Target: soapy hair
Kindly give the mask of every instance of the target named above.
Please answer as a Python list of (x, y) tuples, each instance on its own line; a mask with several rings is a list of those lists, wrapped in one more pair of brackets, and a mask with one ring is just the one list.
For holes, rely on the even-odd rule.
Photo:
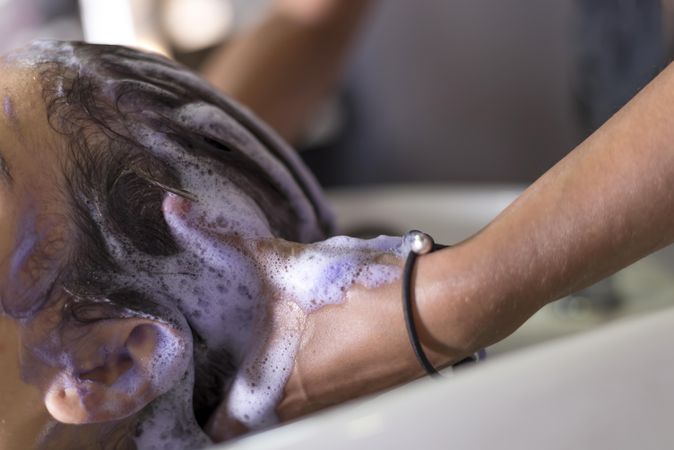
[[(228, 170), (237, 174), (233, 178), (265, 214), (272, 233), (285, 239), (305, 242), (324, 238), (331, 229), (331, 216), (322, 199), (318, 186), (290, 149), (272, 132), (241, 107), (217, 92), (196, 76), (168, 59), (122, 47), (72, 43), (43, 42), (33, 45), (28, 52), (39, 75), (50, 126), (63, 137), (68, 149), (63, 168), (67, 181), (67, 192), (76, 242), (64, 270), (55, 281), (67, 296), (61, 328), (102, 320), (138, 316), (171, 322), (165, 307), (144, 292), (114, 282), (115, 275), (124, 272), (124, 261), (109, 248), (111, 240), (123, 243), (126, 257), (158, 258), (179, 254), (181, 249), (172, 236), (162, 213), (162, 202), (168, 192), (193, 200), (194, 194), (183, 187), (180, 166), (174, 163), (184, 154), (195, 155), (212, 163), (210, 170)], [(220, 351), (207, 348), (193, 327), (196, 374), (194, 407), (198, 420), (202, 420), (218, 399), (223, 381), (234, 369), (229, 358)], [(248, 152), (230, 139), (218, 120), (223, 114), (239, 122), (266, 150), (266, 154), (258, 155)], [(6, 312), (17, 317), (30, 317), (50, 300)], [(196, 127), (185, 115), (191, 105), (198, 105), (201, 110), (210, 111)], [(166, 148), (179, 150), (168, 154)]]
[[(212, 88), (195, 74), (166, 58), (123, 47), (70, 42), (40, 41), (18, 52), (18, 60), (31, 65), (38, 72), (50, 126), (63, 137), (70, 154), (64, 161), (71, 215), (78, 241), (68, 264), (69, 268), (54, 284), (69, 280), (69, 289), (79, 301), (109, 282), (93, 274), (120, 271), (120, 261), (111, 254), (108, 243), (111, 235), (142, 255), (167, 256), (180, 251), (169, 231), (161, 210), (162, 200), (168, 192), (189, 198), (194, 196), (181, 187), (180, 154), (196, 155), (213, 166), (207, 170), (230, 169), (227, 174), (258, 206), (265, 215), (273, 235), (292, 241), (307, 242), (322, 239), (331, 231), (332, 218), (316, 182), (294, 153), (280, 138), (245, 109)], [(220, 123), (223, 117), (234, 119), (263, 146), (265, 152), (249, 152), (228, 134), (229, 130)], [(29, 317), (45, 305), (41, 302), (19, 305), (3, 305), (3, 311), (15, 317)], [(91, 320), (92, 316), (83, 314), (91, 308), (73, 307), (68, 311), (80, 320)], [(193, 111), (200, 114), (198, 126), (188, 117)], [(170, 145), (174, 154), (161, 152)], [(117, 299), (108, 304), (125, 303)]]

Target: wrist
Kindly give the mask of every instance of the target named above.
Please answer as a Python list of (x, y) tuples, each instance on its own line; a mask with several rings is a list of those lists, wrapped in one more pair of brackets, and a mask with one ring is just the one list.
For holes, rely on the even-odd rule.
[(481, 306), (477, 296), (478, 285), (471, 279), (477, 275), (465, 258), (470, 255), (460, 246), (443, 249), (418, 258), (412, 277), (414, 297), (413, 301), (415, 320), (421, 342), (432, 361), (437, 366), (442, 367), (451, 364), (476, 351), (481, 343), (479, 338), (481, 317)]
[(454, 247), (447, 248), (419, 258), (415, 277), (415, 293), (422, 343), (437, 354), (452, 363), (504, 338), (514, 331), (543, 304), (537, 300), (535, 291), (522, 289), (522, 285), (529, 284), (524, 277), (520, 277), (510, 269), (512, 262), (507, 251), (498, 245), (492, 245), (490, 238), (482, 234)]

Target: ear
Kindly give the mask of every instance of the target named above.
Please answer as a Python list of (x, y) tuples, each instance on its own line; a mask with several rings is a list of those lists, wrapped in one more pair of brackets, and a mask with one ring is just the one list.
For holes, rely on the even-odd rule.
[(51, 415), (60, 422), (74, 424), (94, 423), (122, 419), (140, 410), (158, 396), (169, 390), (184, 374), (191, 359), (191, 340), (169, 325), (161, 322), (142, 318), (123, 318), (82, 325), (86, 330), (69, 347), (67, 354), (68, 365), (56, 373), (46, 387), (45, 404)]

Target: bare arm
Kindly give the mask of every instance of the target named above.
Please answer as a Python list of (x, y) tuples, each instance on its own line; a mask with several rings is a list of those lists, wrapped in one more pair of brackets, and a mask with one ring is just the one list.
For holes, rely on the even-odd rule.
[[(473, 345), (487, 345), (507, 335), (544, 304), (588, 285), (674, 241), (674, 66), (670, 66), (606, 124), (536, 182), (515, 202), (484, 230), (451, 253), (432, 255), (419, 270), (438, 282), (444, 279), (443, 290), (454, 287), (447, 274), (457, 272), (456, 260), (462, 260), (463, 277), (470, 275), (475, 306), (474, 321), (491, 325), (475, 336)], [(441, 293), (431, 291), (421, 297), (429, 300), (429, 306), (441, 303)]]
[(203, 68), (203, 76), (217, 87), (249, 107), (288, 140), (296, 140), (311, 116), (337, 82), (347, 51), (364, 14), (372, 0), (276, 0), (265, 20), (258, 26), (244, 33), (217, 53)]
[[(436, 365), (446, 365), (479, 348), (493, 343), (510, 334), (544, 304), (587, 285), (674, 241), (674, 66), (670, 66), (632, 101), (592, 136), (544, 175), (484, 230), (458, 246), (419, 258), (415, 278), (417, 316), (423, 342)], [(278, 410), (283, 417), (294, 417), (329, 404), (385, 388), (421, 375), (407, 340), (400, 304), (400, 283), (396, 283), (371, 291), (359, 287), (351, 291), (345, 304), (321, 311), (311, 317), (294, 372), (286, 388), (286, 397)]]

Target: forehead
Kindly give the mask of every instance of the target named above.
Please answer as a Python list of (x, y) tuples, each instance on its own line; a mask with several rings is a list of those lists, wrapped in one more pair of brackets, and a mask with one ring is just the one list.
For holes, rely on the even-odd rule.
[(33, 69), (16, 65), (3, 60), (0, 64), (0, 170), (0, 298), (6, 309), (10, 303), (28, 295), (37, 295), (51, 271), (50, 263), (60, 251), (64, 241), (65, 229), (63, 209), (65, 204), (61, 196), (63, 182), (58, 141), (59, 137), (49, 126), (46, 116), (46, 110), (37, 76)]
[(30, 191), (39, 197), (52, 197), (60, 177), (60, 161), (63, 155), (61, 151), (60, 137), (48, 124), (46, 108), (36, 70), (32, 68), (19, 65), (0, 59), (0, 158), (0, 171), (11, 178), (11, 198), (23, 199)]
[(24, 121), (19, 121), (19, 112), (26, 114), (24, 112), (34, 106), (39, 97), (38, 84), (35, 77), (35, 70), (27, 67), (21, 67), (0, 58), (0, 100), (2, 107), (1, 112), (3, 129), (10, 126), (14, 129)]

